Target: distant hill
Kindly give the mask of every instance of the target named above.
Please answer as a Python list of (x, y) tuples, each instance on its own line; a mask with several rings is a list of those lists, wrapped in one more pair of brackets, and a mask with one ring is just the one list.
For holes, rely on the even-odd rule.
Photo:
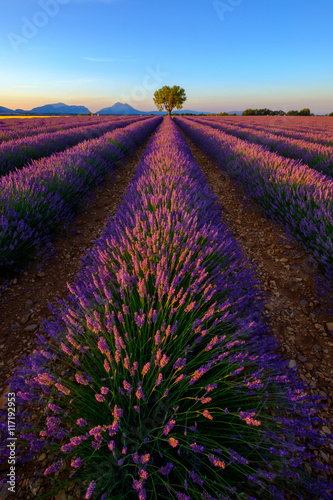
[[(113, 106), (102, 109), (95, 114), (127, 115), (148, 115), (152, 114), (159, 115), (165, 115), (168, 113), (165, 111), (160, 112), (156, 110), (152, 111), (141, 111), (134, 108), (130, 104), (124, 103), (116, 102)], [(206, 114), (210, 114), (207, 112), (196, 111), (188, 110), (174, 110), (172, 114), (188, 113), (195, 114), (199, 114), (203, 113)]]
[[(55, 103), (37, 107), (36, 107), (29, 111), (21, 109), (14, 110), (1, 106), (0, 107), (0, 114), (19, 115), (38, 115), (61, 114), (70, 115), (87, 114), (91, 111), (84, 106), (71, 105), (67, 105), (63, 103)], [(155, 110), (151, 111), (142, 111), (138, 110), (126, 103), (117, 102), (113, 105), (102, 109), (94, 114), (105, 115), (151, 115), (151, 114), (163, 116), (168, 113), (165, 111), (159, 111)], [(197, 111), (191, 110), (179, 110), (175, 109), (171, 114), (182, 114), (186, 113), (196, 115), (202, 114), (209, 115), (210, 112)], [(228, 114), (236, 113), (238, 115), (242, 115), (242, 111), (229, 111)]]
[(30, 112), (34, 114), (87, 114), (90, 112), (89, 109), (84, 106), (68, 105), (61, 103), (57, 103), (55, 104), (50, 104), (34, 108)]
[(14, 114), (14, 111), (8, 108), (1, 106), (0, 107), (0, 114)]
[(98, 114), (102, 114), (123, 115), (132, 115), (143, 114), (147, 114), (149, 113), (137, 110), (131, 106), (129, 104), (125, 103), (116, 102), (113, 106), (101, 109), (101, 110), (96, 113)]

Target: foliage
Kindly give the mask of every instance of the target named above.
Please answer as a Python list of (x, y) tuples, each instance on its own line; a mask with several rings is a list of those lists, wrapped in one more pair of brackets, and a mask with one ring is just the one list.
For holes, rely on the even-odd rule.
[(161, 111), (164, 109), (167, 111), (169, 116), (174, 108), (178, 109), (182, 109), (183, 105), (187, 98), (184, 89), (176, 85), (172, 87), (168, 86), (164, 86), (160, 89), (155, 92), (153, 99), (154, 103), (159, 111)]

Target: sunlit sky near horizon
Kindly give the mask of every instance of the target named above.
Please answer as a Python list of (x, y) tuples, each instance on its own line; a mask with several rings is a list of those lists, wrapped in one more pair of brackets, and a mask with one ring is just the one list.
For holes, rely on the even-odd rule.
[(147, 111), (156, 110), (152, 98), (155, 90), (164, 85), (179, 85), (185, 89), (188, 98), (183, 109), (215, 112), (267, 107), (286, 111), (308, 107), (316, 114), (333, 113), (333, 0), (181, 0), (0, 0), (0, 105), (13, 109), (22, 108), (28, 110), (41, 105), (58, 102), (87, 106), (93, 113), (118, 101), (128, 103), (137, 109)]

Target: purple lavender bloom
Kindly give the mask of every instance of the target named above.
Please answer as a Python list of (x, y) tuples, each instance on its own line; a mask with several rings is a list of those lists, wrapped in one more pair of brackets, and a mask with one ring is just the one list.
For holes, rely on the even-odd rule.
[(94, 491), (96, 486), (96, 482), (94, 481), (93, 481), (90, 483), (85, 496), (85, 499), (88, 500), (90, 499)]
[(165, 466), (160, 468), (159, 471), (159, 473), (165, 476), (169, 475), (171, 471), (173, 468), (173, 464), (170, 462), (168, 462)]

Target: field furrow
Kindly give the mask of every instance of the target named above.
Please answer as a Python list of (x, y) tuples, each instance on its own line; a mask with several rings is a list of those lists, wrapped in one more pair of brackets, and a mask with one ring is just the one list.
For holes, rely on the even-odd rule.
[(101, 183), (107, 173), (111, 171), (117, 162), (121, 161), (146, 139), (159, 122), (161, 118), (149, 118), (144, 120), (137, 121), (120, 130), (116, 130), (107, 133), (101, 138), (87, 141), (64, 152), (39, 161), (19, 171), (10, 174), (0, 179), (0, 267), (3, 271), (27, 260), (28, 256), (34, 252), (37, 247), (44, 247), (62, 222), (71, 219), (81, 204), (83, 199), (91, 193), (92, 188)]
[(279, 154), (287, 158), (298, 160), (308, 166), (331, 177), (333, 176), (333, 147), (313, 143), (306, 140), (300, 140), (284, 136), (279, 136), (260, 130), (257, 131), (248, 127), (228, 125), (215, 120), (205, 119), (198, 119), (196, 118), (192, 121), (213, 127), (221, 131), (252, 143), (264, 146), (271, 151)]
[(142, 120), (142, 118), (135, 118), (131, 117), (120, 120), (112, 120), (94, 125), (89, 125), (78, 128), (70, 129), (64, 131), (40, 133), (32, 137), (26, 137), (0, 144), (0, 176), (5, 175), (14, 170), (20, 169), (29, 164), (33, 161), (70, 148), (81, 142), (99, 137), (106, 133), (118, 128), (122, 128), (134, 122)]
[(292, 159), (287, 159), (266, 150), (262, 147), (237, 138), (209, 126), (196, 123), (192, 120), (181, 118), (175, 118), (176, 122), (193, 141), (212, 158), (217, 161), (220, 167), (241, 183), (248, 194), (260, 203), (267, 214), (282, 223), (287, 231), (298, 238), (307, 248), (311, 250), (325, 271), (332, 276), (333, 264), (333, 180), (326, 176)]

